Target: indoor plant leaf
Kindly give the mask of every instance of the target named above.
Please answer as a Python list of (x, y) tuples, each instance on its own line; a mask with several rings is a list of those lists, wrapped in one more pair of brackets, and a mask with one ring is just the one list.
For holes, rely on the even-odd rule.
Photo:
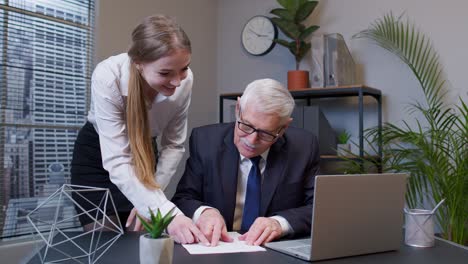
[(312, 26), (311, 26), (307, 28), (300, 34), (299, 39), (302, 40), (306, 39), (307, 38), (314, 32), (318, 29), (319, 29), (319, 27), (315, 25), (314, 25)]
[(151, 238), (160, 238), (163, 232), (175, 217), (175, 215), (172, 215), (175, 209), (175, 207), (170, 210), (169, 210), (167, 214), (163, 215), (162, 214), (159, 207), (156, 216), (154, 213), (150, 208), (148, 208), (150, 215), (150, 222), (145, 221), (145, 219), (138, 214), (137, 215), (138, 218), (141, 222), (148, 233), (150, 234)]
[(298, 51), (296, 56), (299, 61), (302, 60), (302, 59), (305, 55), (310, 49), (311, 45), (310, 43), (305, 43), (304, 41), (300, 41), (301, 45), (299, 47), (299, 51)]
[(281, 8), (278, 8), (271, 10), (270, 13), (275, 15), (282, 19), (287, 20), (292, 22), (294, 21), (294, 17), (292, 15), (288, 10)]
[(289, 48), (290, 43), (288, 41), (280, 39), (275, 39), (274, 41), (279, 44), (288, 48)]
[[(156, 217), (153, 212), (149, 207), (148, 209), (150, 213), (150, 218), (151, 222), (155, 223), (156, 222), (158, 221), (157, 217)], [(159, 213), (159, 208), (158, 211)]]
[(137, 214), (136, 216), (137, 216), (140, 221), (147, 232), (150, 233), (152, 232), (153, 227), (147, 222), (146, 221), (144, 218)]
[(308, 18), (318, 4), (318, 1), (306, 1), (300, 5), (296, 14), (295, 19), (296, 23), (299, 23), (303, 21)]
[(292, 13), (295, 13), (300, 6), (305, 2), (308, 0), (277, 0), (278, 3), (286, 9)]
[(286, 20), (283, 20), (279, 18), (273, 17), (275, 18), (272, 18), (273, 23), (275, 23), (284, 34), (289, 37), (293, 39), (297, 39), (301, 32), (299, 31), (298, 26), (294, 23), (290, 21)]
[[(287, 47), (294, 57), (296, 62), (296, 70), (299, 70), (299, 65), (305, 54), (310, 48), (310, 43), (308, 37), (320, 27), (316, 26), (312, 26), (306, 27), (302, 22), (308, 18), (318, 4), (318, 1), (300, 0), (276, 0), (285, 9), (277, 8), (272, 10), (269, 12), (277, 17), (271, 18), (273, 23), (279, 28), (284, 35), (290, 38), (296, 44), (292, 45), (285, 45), (286, 43), (282, 41), (282, 46)], [(305, 53), (303, 49), (307, 49)]]

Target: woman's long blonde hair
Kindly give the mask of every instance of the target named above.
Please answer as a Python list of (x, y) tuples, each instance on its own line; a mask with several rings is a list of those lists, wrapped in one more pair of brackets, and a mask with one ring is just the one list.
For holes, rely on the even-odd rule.
[(182, 29), (172, 18), (162, 15), (147, 16), (132, 32), (132, 44), (128, 52), (131, 61), (127, 103), (126, 111), (127, 125), (127, 129), (132, 156), (133, 163), (137, 177), (147, 188), (153, 189), (160, 188), (155, 178), (156, 164), (156, 160), (154, 150), (152, 146), (152, 140), (148, 116), (148, 112), (144, 94), (143, 86), (144, 80), (136, 66), (136, 63), (146, 63), (155, 61), (176, 51), (182, 49), (191, 52), (191, 47), (190, 40)]

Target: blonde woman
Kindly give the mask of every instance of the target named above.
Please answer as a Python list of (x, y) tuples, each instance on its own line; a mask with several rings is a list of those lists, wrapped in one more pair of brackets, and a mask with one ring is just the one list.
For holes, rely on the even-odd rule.
[[(172, 18), (161, 15), (146, 17), (132, 32), (132, 43), (127, 53), (110, 57), (98, 64), (92, 75), (91, 94), (91, 105), (86, 124), (80, 131), (75, 144), (71, 170), (72, 184), (109, 188), (111, 192), (118, 211), (118, 217), (121, 223), (133, 223), (136, 210), (141, 215), (149, 218), (149, 208), (156, 212), (159, 208), (164, 215), (176, 206), (166, 198), (163, 191), (168, 184), (183, 156), (187, 130), (187, 112), (189, 107), (193, 80), (193, 75), (189, 67), (191, 59), (191, 45), (189, 39), (182, 29)], [(168, 228), (168, 233), (179, 243), (207, 242), (205, 237), (181, 211), (175, 208), (177, 215)], [(86, 230), (92, 227), (92, 219), (83, 214), (79, 219)], [(87, 193), (86, 198), (95, 203), (99, 204), (99, 198)], [(88, 203), (83, 199), (77, 198), (85, 209), (89, 209)], [(160, 151), (158, 156), (155, 137), (160, 137)]]

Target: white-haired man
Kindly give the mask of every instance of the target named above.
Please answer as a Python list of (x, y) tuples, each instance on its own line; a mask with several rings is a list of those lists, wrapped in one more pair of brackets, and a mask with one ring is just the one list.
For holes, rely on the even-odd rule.
[(217, 245), (219, 241), (232, 241), (226, 231), (237, 230), (246, 232), (239, 238), (251, 245), (259, 245), (287, 235), (292, 236), (306, 235), (310, 233), (314, 180), (319, 168), (318, 142), (315, 136), (305, 130), (288, 127), (292, 120), (291, 116), (294, 106), (294, 100), (288, 91), (277, 81), (270, 79), (261, 79), (253, 82), (248, 85), (236, 105), (237, 120), (233, 123), (217, 124), (193, 129), (190, 139), (190, 157), (187, 161), (185, 172), (178, 185), (173, 201), (187, 216), (191, 217), (199, 228), (210, 241), (212, 245)]

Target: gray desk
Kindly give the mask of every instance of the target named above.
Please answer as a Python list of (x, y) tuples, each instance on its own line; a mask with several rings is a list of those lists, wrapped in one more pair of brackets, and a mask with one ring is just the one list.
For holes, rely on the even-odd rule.
[[(442, 240), (437, 240), (434, 248), (415, 248), (403, 245), (399, 251), (388, 252), (358, 256), (314, 262), (315, 263), (338, 264), (368, 264), (372, 263), (385, 264), (441, 264), (468, 264), (468, 250), (461, 247), (455, 246)], [(173, 264), (186, 263), (218, 263), (233, 264), (237, 263), (248, 264), (269, 263), (267, 264), (284, 263), (309, 263), (274, 251), (268, 250), (264, 252), (225, 254), (201, 255), (191, 255), (180, 245), (175, 244)], [(138, 263), (139, 259), (139, 233), (127, 233), (118, 239), (117, 241), (101, 259), (98, 263)], [(28, 263), (40, 263), (38, 258), (34, 258)]]

